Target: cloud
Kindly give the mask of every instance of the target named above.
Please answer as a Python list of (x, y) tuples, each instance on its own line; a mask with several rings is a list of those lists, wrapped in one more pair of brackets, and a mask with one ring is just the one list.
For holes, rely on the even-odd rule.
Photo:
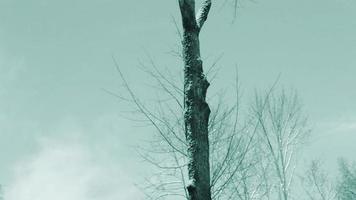
[(337, 128), (338, 132), (339, 131), (347, 132), (356, 131), (356, 120), (354, 121), (353, 121), (341, 123), (339, 125)]
[(118, 165), (102, 158), (85, 145), (72, 143), (67, 141), (50, 140), (46, 139), (41, 140), (40, 150), (35, 154), (17, 164), (15, 170), (15, 175), (13, 180), (5, 189), (5, 200), (98, 200), (131, 200), (140, 199), (140, 193), (133, 184), (125, 171), (122, 171)]
[(324, 122), (320, 123), (320, 128), (329, 134), (335, 134), (348, 133), (352, 133), (356, 132), (356, 118), (352, 117), (354, 118), (349, 117), (349, 118), (333, 120), (331, 120)]

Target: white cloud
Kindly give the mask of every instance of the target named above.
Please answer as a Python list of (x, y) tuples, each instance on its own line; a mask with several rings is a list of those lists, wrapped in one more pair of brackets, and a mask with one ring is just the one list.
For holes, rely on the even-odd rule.
[(139, 192), (125, 172), (120, 170), (118, 165), (102, 159), (84, 145), (69, 143), (65, 141), (42, 140), (39, 152), (25, 160), (17, 164), (13, 181), (5, 188), (5, 200), (98, 200), (132, 200), (141, 199)]
[(326, 132), (329, 134), (351, 133), (354, 133), (356, 130), (356, 119), (354, 118), (349, 117), (349, 118), (335, 120), (331, 120), (324, 122), (320, 123), (320, 128), (321, 128)]
[(340, 123), (337, 130), (347, 132), (356, 131), (356, 120), (354, 121), (347, 122), (341, 123)]

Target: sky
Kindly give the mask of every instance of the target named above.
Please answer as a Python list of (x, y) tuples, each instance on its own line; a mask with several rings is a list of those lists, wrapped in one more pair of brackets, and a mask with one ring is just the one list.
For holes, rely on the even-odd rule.
[[(149, 1), (79, 0), (0, 0), (0, 184), (4, 185), (7, 200), (89, 199), (139, 199), (139, 192), (134, 184), (148, 166), (134, 154), (134, 146), (140, 145), (140, 141), (152, 138), (153, 131), (123, 117), (128, 107), (103, 90), (120, 91), (120, 78), (116, 71), (112, 57), (116, 59), (128, 81), (143, 98), (153, 98), (145, 89), (151, 78), (138, 69), (139, 62), (147, 60), (148, 53), (161, 68), (182, 69), (182, 63), (168, 52), (176, 50), (179, 39), (172, 19), (180, 20), (177, 2), (164, 0)], [(223, 7), (223, 1), (214, 1), (211, 13), (201, 33), (201, 49), (204, 62), (207, 66), (222, 55), (218, 65), (220, 71), (210, 87), (209, 95), (223, 88), (230, 88), (234, 81), (236, 65), (238, 67), (240, 82), (247, 100), (255, 89), (264, 91), (280, 76), (279, 85), (297, 90), (312, 128), (312, 140), (305, 149), (302, 159), (320, 158), (325, 161), (325, 167), (335, 170), (337, 157), (344, 157), (350, 160), (354, 159), (356, 135), (356, 54), (356, 0), (262, 0), (252, 1), (242, 0), (234, 21), (229, 3)]]

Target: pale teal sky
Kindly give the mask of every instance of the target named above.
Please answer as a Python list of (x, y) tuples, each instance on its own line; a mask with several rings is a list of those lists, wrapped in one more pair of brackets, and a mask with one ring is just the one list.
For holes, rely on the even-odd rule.
[[(132, 145), (137, 145), (137, 139), (150, 138), (149, 131), (135, 127), (133, 122), (120, 118), (120, 112), (128, 109), (101, 89), (118, 90), (120, 82), (114, 67), (111, 55), (115, 55), (129, 81), (142, 91), (142, 87), (149, 79), (137, 70), (138, 60), (145, 59), (147, 50), (159, 65), (180, 68), (179, 61), (167, 53), (174, 48), (178, 41), (171, 16), (179, 17), (177, 2), (164, 0), (147, 1), (81, 0), (0, 0), (0, 182), (10, 189), (22, 184), (20, 173), (27, 170), (34, 175), (26, 179), (29, 183), (36, 182), (38, 163), (46, 163), (56, 149), (78, 148), (78, 156), (91, 155), (86, 159), (98, 164), (98, 168), (105, 170), (108, 165), (118, 167), (130, 179), (145, 166), (133, 155)], [(294, 88), (299, 92), (312, 126), (315, 140), (307, 149), (308, 158), (321, 157), (331, 166), (340, 155), (352, 159), (356, 148), (353, 144), (356, 140), (356, 34), (356, 0), (259, 0), (255, 3), (245, 0), (239, 10), (236, 22), (232, 24), (232, 9), (221, 7), (222, 1), (214, 3), (210, 17), (201, 34), (202, 54), (208, 64), (217, 56), (225, 54), (219, 64), (222, 68), (211, 88), (211, 92), (231, 85), (234, 81), (235, 63), (239, 68), (241, 83), (247, 96), (255, 89), (266, 89), (281, 74), (280, 84), (288, 88)], [(33, 166), (29, 169), (22, 169), (24, 165)], [(16, 196), (17, 200), (26, 200)]]

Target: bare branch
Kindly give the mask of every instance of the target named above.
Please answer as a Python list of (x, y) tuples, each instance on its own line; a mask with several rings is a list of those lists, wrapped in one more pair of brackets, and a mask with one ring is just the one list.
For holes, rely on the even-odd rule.
[(196, 19), (199, 30), (201, 30), (202, 27), (207, 19), (211, 6), (211, 0), (204, 0), (204, 1), (200, 9), (197, 14)]
[(179, 4), (181, 13), (183, 28), (187, 31), (195, 31), (199, 30), (196, 20), (195, 15), (195, 0), (179, 0)]

